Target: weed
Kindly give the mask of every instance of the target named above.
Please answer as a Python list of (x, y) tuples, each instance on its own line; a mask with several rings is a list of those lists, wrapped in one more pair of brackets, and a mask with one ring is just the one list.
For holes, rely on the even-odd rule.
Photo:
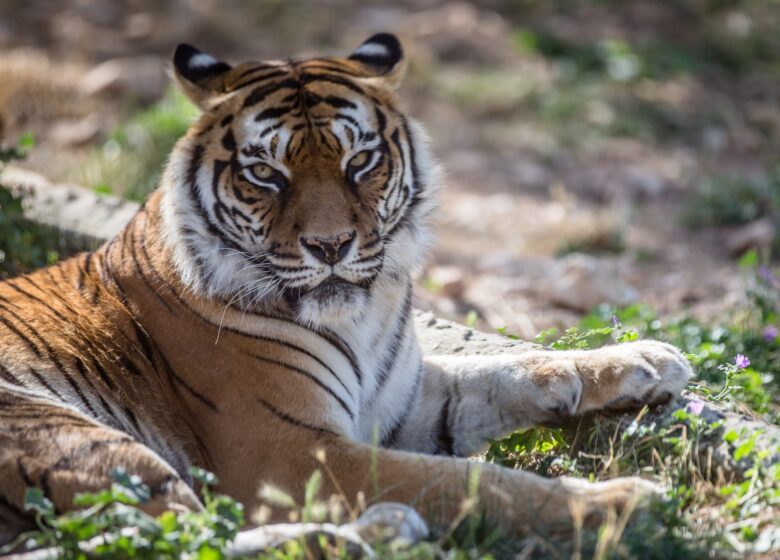
[[(22, 204), (22, 198), (12, 193), (0, 184), (0, 279), (29, 271), (56, 262), (59, 258), (61, 246), (59, 235), (51, 229), (25, 219)], [(23, 159), (34, 144), (33, 139), (29, 134), (22, 137), (16, 145), (9, 148), (0, 148), (0, 173), (3, 165), (11, 161)]]
[(694, 228), (718, 226), (740, 225), (765, 216), (776, 216), (780, 208), (780, 165), (764, 179), (752, 179), (724, 176), (707, 178), (698, 183), (693, 193), (688, 199), (683, 214), (685, 223)]
[(101, 193), (113, 193), (135, 200), (142, 201), (157, 186), (164, 163), (175, 142), (184, 134), (198, 114), (197, 110), (187, 98), (176, 89), (171, 88), (162, 99), (149, 107), (136, 112), (116, 128), (100, 148), (95, 149), (89, 160), (75, 175), (75, 179)]

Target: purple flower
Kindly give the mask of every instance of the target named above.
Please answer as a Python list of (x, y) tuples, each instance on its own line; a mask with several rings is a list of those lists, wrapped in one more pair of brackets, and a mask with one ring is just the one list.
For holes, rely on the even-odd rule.
[(744, 369), (750, 366), (750, 361), (748, 357), (740, 353), (736, 355), (734, 361), (736, 366), (740, 369)]
[(763, 265), (759, 266), (757, 274), (762, 279), (768, 284), (773, 287), (778, 287), (778, 280), (771, 270), (771, 269), (766, 266)]
[(619, 328), (621, 323), (620, 322), (616, 314), (612, 316), (612, 321), (613, 325), (615, 328)]
[(700, 401), (689, 401), (686, 407), (686, 410), (691, 413), (698, 416), (702, 413), (704, 407), (704, 403)]
[(780, 333), (777, 328), (773, 325), (767, 325), (763, 331), (763, 337), (766, 342), (774, 342)]

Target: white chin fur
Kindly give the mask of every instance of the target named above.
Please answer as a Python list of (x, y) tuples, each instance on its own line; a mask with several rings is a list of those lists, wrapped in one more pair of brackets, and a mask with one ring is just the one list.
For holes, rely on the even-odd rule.
[(302, 296), (296, 307), (296, 315), (299, 322), (314, 326), (334, 327), (359, 317), (364, 309), (368, 299), (366, 290), (355, 287), (344, 287), (328, 297), (320, 297), (314, 292), (310, 292)]

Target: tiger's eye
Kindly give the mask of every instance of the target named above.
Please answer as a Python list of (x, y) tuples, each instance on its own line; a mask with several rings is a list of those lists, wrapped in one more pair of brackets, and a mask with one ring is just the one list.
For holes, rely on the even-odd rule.
[(252, 173), (259, 179), (270, 179), (274, 174), (274, 169), (270, 166), (266, 164), (260, 163), (252, 166)]
[(366, 164), (368, 160), (369, 156), (369, 151), (362, 151), (351, 158), (348, 165), (354, 168), (358, 168)]

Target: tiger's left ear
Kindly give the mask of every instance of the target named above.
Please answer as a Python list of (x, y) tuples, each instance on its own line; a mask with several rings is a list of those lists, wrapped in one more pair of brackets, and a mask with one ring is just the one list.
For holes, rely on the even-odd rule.
[(173, 57), (173, 63), (175, 75), (185, 94), (197, 105), (202, 109), (206, 109), (210, 98), (225, 92), (225, 80), (232, 68), (229, 64), (218, 60), (210, 55), (202, 52), (191, 45), (182, 43), (176, 47)]
[(369, 77), (382, 78), (393, 90), (399, 86), (405, 74), (406, 68), (406, 61), (400, 41), (395, 35), (388, 33), (379, 33), (366, 40), (349, 56), (349, 60), (361, 63)]

